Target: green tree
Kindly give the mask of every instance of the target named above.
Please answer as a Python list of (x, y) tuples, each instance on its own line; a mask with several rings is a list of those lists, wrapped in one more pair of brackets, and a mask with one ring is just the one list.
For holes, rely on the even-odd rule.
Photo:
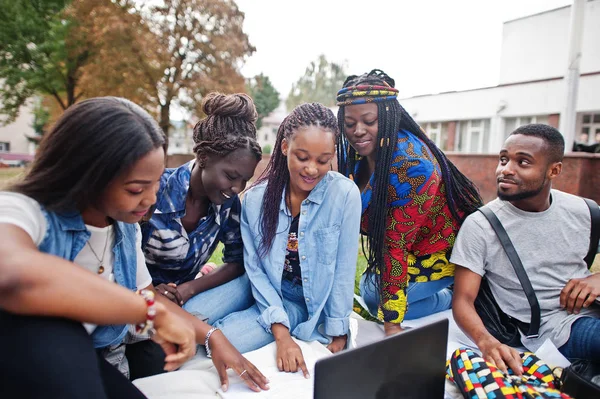
[(286, 101), (286, 105), (288, 109), (292, 109), (298, 105), (308, 102), (318, 102), (330, 107), (336, 105), (336, 93), (341, 88), (346, 77), (344, 65), (327, 61), (325, 55), (320, 55), (317, 61), (312, 61), (306, 69), (304, 75), (297, 82), (293, 84)]
[(280, 102), (279, 92), (273, 86), (268, 76), (261, 74), (247, 80), (247, 90), (249, 94), (253, 99), (258, 113), (258, 119), (256, 124), (258, 130), (262, 125), (262, 121), (264, 117), (268, 116), (271, 112), (277, 108)]
[(270, 144), (266, 144), (262, 146), (262, 153), (265, 154), (271, 154), (272, 150), (272, 145)]
[[(55, 98), (64, 109), (74, 101), (76, 97), (73, 86), (80, 65), (86, 58), (85, 52), (75, 54), (69, 51), (66, 39), (72, 24), (63, 18), (62, 12), (68, 2), (67, 0), (0, 0), (0, 79), (1, 83), (0, 90), (1, 106), (0, 111), (5, 117), (3, 122), (10, 123), (18, 116), (20, 107), (37, 92), (47, 93)], [(60, 93), (67, 93), (66, 100)]]
[(144, 23), (155, 36), (155, 46), (136, 45), (135, 40), (131, 44), (144, 51), (135, 50), (139, 57), (139, 62), (130, 67), (134, 69), (141, 69), (146, 77), (145, 87), (149, 87), (146, 97), (148, 101), (144, 106), (159, 110), (159, 123), (167, 135), (170, 125), (169, 113), (172, 105), (176, 105), (200, 115), (201, 111), (200, 105), (202, 99), (208, 92), (217, 90), (228, 93), (244, 91), (245, 81), (239, 69), (246, 56), (250, 55), (255, 51), (243, 29), (244, 13), (240, 11), (233, 0), (164, 0), (158, 1), (135, 2), (136, 12), (142, 16)]
[(32, 123), (32, 127), (35, 133), (39, 136), (43, 136), (46, 130), (46, 128), (50, 118), (50, 112), (45, 108), (39, 99), (34, 106), (33, 111), (34, 118)]
[[(105, 81), (93, 80), (94, 74), (87, 71), (91, 63), (115, 44), (111, 36), (116, 22), (131, 15), (128, 0), (0, 0), (0, 82), (0, 111), (5, 117), (3, 122), (10, 123), (18, 116), (20, 107), (30, 98), (36, 94), (47, 95), (55, 99), (57, 106), (63, 111), (80, 99), (99, 94), (93, 89), (106, 86)], [(111, 68), (112, 64), (104, 65), (114, 76), (122, 72)], [(114, 94), (108, 89), (101, 94)], [(86, 91), (85, 81), (92, 90)], [(128, 81), (135, 84), (130, 75)], [(116, 82), (112, 87), (120, 87)], [(119, 59), (126, 58), (121, 54)], [(100, 80), (106, 76), (99, 76)]]

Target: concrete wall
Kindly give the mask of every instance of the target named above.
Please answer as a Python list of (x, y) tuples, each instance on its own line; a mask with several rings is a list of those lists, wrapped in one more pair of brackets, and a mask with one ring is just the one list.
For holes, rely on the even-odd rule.
[[(567, 68), (567, 58), (569, 37), (571, 6), (565, 7), (510, 21), (504, 23), (501, 56), (500, 84), (518, 82), (563, 76)], [(582, 46), (581, 73), (600, 71), (600, 1), (594, 0), (585, 2), (583, 39)]]

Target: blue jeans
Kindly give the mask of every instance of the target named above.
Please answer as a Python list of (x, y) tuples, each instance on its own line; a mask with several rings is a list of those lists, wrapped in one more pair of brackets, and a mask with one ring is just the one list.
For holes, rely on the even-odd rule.
[(208, 318), (207, 323), (213, 324), (218, 320), (230, 314), (250, 307), (255, 302), (253, 297), (249, 280), (246, 274), (243, 275), (229, 282), (211, 289), (203, 292), (193, 297), (183, 305), (183, 309), (196, 316), (202, 315)]
[[(257, 320), (261, 313), (256, 304), (245, 310), (231, 314), (214, 324), (219, 328), (233, 345), (242, 353), (248, 352), (262, 347), (274, 341), (274, 336), (263, 328)], [(308, 312), (305, 304), (302, 285), (283, 279), (282, 283), (283, 305), (289, 319), (291, 332), (296, 326), (308, 319)]]
[(583, 317), (576, 320), (571, 327), (571, 331), (569, 339), (559, 350), (565, 357), (572, 361), (578, 359), (599, 361), (600, 357), (600, 319), (593, 317)]
[[(446, 288), (454, 282), (454, 277), (446, 277), (439, 280), (434, 280), (426, 282), (410, 282), (406, 290), (408, 309), (403, 319), (408, 320), (416, 319), (449, 309), (450, 309), (452, 301), (452, 291)], [(375, 291), (374, 279), (375, 275), (366, 273), (361, 277), (360, 286), (360, 293), (368, 308), (369, 313), (376, 318), (380, 300), (379, 293)], [(370, 279), (369, 283), (366, 280), (368, 275)]]

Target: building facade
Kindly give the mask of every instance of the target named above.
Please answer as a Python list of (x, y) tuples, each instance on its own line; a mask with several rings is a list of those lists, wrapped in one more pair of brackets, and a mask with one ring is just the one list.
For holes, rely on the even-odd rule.
[[(505, 139), (516, 127), (530, 123), (545, 123), (558, 128), (565, 101), (566, 84), (563, 78), (567, 69), (567, 61), (571, 6), (568, 6), (510, 21), (504, 22), (499, 84), (495, 86), (469, 90), (411, 97), (400, 100), (401, 104), (425, 130), (433, 141), (443, 150), (464, 153), (496, 153)], [(585, 138), (591, 144), (600, 139), (600, 0), (590, 0), (585, 3), (583, 36), (575, 138)]]
[(35, 136), (34, 128), (32, 127), (34, 118), (31, 105), (26, 105), (21, 108), (19, 115), (15, 121), (7, 125), (0, 125), (0, 154), (4, 153), (23, 154), (32, 155), (35, 151), (36, 143), (27, 138)]

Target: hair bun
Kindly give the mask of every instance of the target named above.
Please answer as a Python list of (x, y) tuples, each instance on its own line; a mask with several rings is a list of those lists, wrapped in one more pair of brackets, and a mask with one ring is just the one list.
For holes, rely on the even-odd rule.
[(202, 110), (208, 117), (212, 116), (228, 118), (237, 118), (245, 120), (252, 123), (256, 122), (258, 115), (253, 100), (247, 95), (243, 93), (230, 94), (228, 95), (216, 92), (212, 92), (205, 97), (202, 103)]

